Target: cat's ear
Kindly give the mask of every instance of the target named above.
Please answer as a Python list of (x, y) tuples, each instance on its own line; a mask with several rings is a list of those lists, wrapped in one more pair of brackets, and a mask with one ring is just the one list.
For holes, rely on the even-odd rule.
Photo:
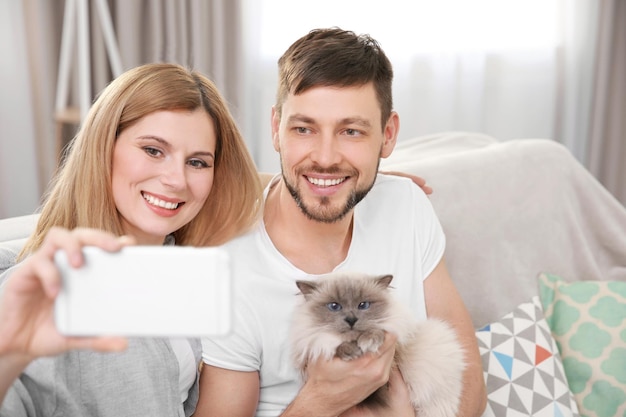
[(314, 281), (297, 280), (296, 283), (297, 286), (300, 290), (302, 294), (306, 296), (313, 292), (317, 287), (317, 283), (313, 282)]
[(376, 279), (378, 284), (379, 285), (384, 288), (387, 288), (390, 284), (393, 278), (393, 275), (389, 274), (387, 275), (381, 276)]

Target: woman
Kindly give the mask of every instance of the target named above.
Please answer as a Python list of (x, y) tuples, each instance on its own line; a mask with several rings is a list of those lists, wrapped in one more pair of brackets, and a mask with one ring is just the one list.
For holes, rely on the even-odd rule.
[(11, 272), (0, 300), (0, 377), (0, 416), (60, 415), (67, 416), (155, 416), (192, 415), (196, 404), (201, 345), (198, 340), (144, 338), (127, 340), (112, 338), (68, 338), (58, 334), (53, 323), (52, 305), (59, 286), (59, 277), (52, 258), (57, 249), (65, 250), (75, 267), (82, 263), (80, 247), (92, 244), (114, 252), (129, 243), (161, 245), (169, 244), (202, 246), (220, 244), (248, 228), (257, 219), (261, 186), (252, 159), (222, 97), (212, 82), (199, 74), (174, 64), (149, 64), (127, 71), (105, 88), (93, 105), (68, 152), (63, 166), (52, 182), (36, 229), (19, 256), (23, 262)]

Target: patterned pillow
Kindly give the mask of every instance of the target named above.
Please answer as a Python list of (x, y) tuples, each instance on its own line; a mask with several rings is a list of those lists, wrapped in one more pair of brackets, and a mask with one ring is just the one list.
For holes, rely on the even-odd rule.
[(557, 342), (568, 381), (582, 415), (592, 417), (626, 416), (626, 282), (612, 281), (588, 281), (566, 282), (559, 276), (548, 274), (541, 274), (539, 278), (539, 290), (547, 321)]
[(561, 360), (554, 340), (543, 315), (539, 298), (535, 296), (530, 302), (523, 303), (510, 313), (504, 316), (498, 321), (490, 324), (476, 331), (483, 367), (488, 396), (487, 415), (492, 414), (499, 417), (533, 416), (538, 417), (579, 417), (578, 410), (573, 396), (567, 384)]

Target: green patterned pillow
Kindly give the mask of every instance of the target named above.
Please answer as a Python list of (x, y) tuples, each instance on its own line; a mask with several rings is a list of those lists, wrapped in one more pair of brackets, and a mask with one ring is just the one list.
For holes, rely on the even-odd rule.
[(570, 388), (576, 399), (581, 416), (592, 417), (626, 417), (626, 282), (616, 281), (587, 281), (567, 282), (557, 275), (541, 274), (539, 278), (539, 292), (545, 315), (559, 349)]

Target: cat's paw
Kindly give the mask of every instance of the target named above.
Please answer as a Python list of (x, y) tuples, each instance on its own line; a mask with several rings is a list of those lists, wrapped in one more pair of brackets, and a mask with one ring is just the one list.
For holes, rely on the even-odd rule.
[(351, 360), (359, 357), (364, 353), (358, 345), (356, 341), (351, 341), (349, 342), (344, 342), (337, 347), (336, 352), (336, 356), (344, 360)]
[(383, 330), (378, 329), (376, 330), (371, 330), (364, 332), (358, 337), (357, 342), (360, 349), (364, 352), (376, 352), (383, 343), (384, 342), (385, 334)]

